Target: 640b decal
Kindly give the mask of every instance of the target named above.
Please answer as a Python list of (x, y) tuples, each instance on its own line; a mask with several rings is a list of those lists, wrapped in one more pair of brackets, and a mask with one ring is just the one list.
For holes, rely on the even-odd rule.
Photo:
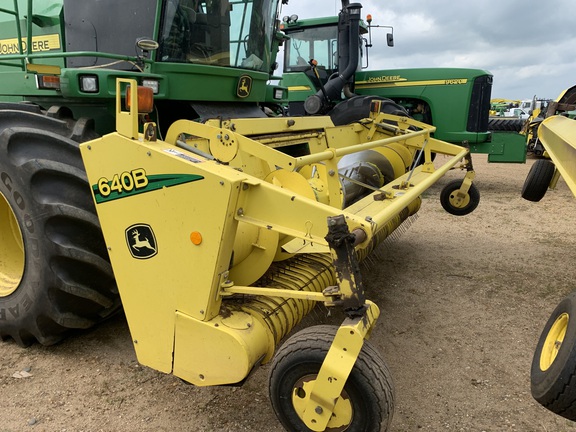
[(115, 174), (110, 178), (102, 177), (92, 187), (95, 200), (97, 204), (143, 193), (200, 180), (204, 178), (203, 176), (188, 174), (167, 174), (147, 175), (144, 169), (139, 168), (133, 170)]

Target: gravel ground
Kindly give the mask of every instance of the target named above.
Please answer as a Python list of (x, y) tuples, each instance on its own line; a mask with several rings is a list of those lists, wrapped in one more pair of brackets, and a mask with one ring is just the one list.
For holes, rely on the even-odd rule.
[[(576, 431), (576, 425), (540, 407), (531, 397), (529, 370), (535, 344), (551, 311), (564, 296), (574, 290), (576, 201), (562, 180), (556, 191), (550, 191), (540, 203), (530, 203), (520, 198), (521, 188), (533, 160), (521, 165), (488, 164), (483, 155), (475, 155), (476, 183), (482, 195), (478, 210), (463, 218), (444, 213), (437, 198), (444, 183), (463, 174), (453, 171), (426, 193), (418, 218), (402, 236), (385, 242), (376, 261), (363, 271), (369, 297), (381, 307), (381, 315), (370, 340), (383, 354), (392, 372), (396, 389), (396, 408), (391, 431), (532, 431), (551, 432)], [(267, 365), (262, 366), (242, 387), (199, 388), (137, 364), (125, 318), (121, 314), (93, 330), (70, 338), (57, 346), (21, 348), (10, 342), (0, 343), (0, 432), (25, 431), (125, 432), (140, 431), (282, 431), (267, 398)], [(308, 318), (305, 324), (325, 321), (321, 309)]]

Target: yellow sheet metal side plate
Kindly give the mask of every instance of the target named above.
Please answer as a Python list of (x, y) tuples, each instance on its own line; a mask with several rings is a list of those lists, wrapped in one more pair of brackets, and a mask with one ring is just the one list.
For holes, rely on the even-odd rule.
[[(138, 142), (114, 133), (103, 138), (82, 145), (81, 149), (89, 180), (93, 188), (98, 214), (139, 360), (144, 364), (166, 372), (171, 371), (175, 311), (180, 310), (200, 320), (218, 314), (219, 304), (217, 293), (220, 281), (220, 274), (226, 270), (229, 264), (236, 225), (230, 206), (235, 202), (240, 180), (239, 173), (221, 167), (214, 163), (192, 158), (159, 141), (155, 144)], [(197, 242), (199, 232), (202, 240), (198, 245)]]
[(560, 116), (554, 116), (548, 118), (543, 121), (539, 128), (538, 135), (554, 163), (574, 195), (576, 196), (576, 121)]
[(174, 354), (174, 375), (198, 386), (229, 384), (237, 383), (245, 378), (255, 365), (267, 352), (269, 348), (273, 350), (269, 345), (269, 339), (264, 326), (246, 313), (235, 311), (226, 318), (219, 316), (208, 322), (200, 321), (181, 313), (176, 313), (175, 349)]

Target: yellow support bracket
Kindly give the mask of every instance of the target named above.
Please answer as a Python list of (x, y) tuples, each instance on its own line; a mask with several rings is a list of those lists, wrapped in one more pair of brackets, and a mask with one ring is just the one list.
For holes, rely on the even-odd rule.
[(378, 307), (370, 301), (366, 301), (367, 309), (363, 317), (352, 318), (346, 318), (340, 327), (320, 369), (309, 396), (303, 412), (299, 414), (308, 428), (314, 431), (324, 431), (326, 428), (347, 380), (361, 351), (364, 341), (369, 335), (380, 313)]
[(473, 180), (475, 176), (475, 172), (472, 170), (467, 172), (463, 180), (460, 189), (456, 193), (456, 200), (458, 201), (454, 203), (457, 208), (461, 203), (468, 195), (469, 190), (472, 184)]
[[(116, 129), (119, 134), (131, 139), (136, 139), (139, 137), (138, 122), (138, 95), (137, 88), (138, 86), (136, 80), (132, 79), (126, 79), (118, 78), (116, 82)], [(122, 96), (121, 91), (121, 86), (123, 82), (133, 89), (130, 93), (130, 108), (127, 112), (123, 110), (121, 100)]]

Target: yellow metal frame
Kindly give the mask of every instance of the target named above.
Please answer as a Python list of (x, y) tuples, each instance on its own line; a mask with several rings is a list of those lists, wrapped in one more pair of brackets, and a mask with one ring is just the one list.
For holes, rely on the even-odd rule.
[[(363, 288), (345, 267), (366, 255), (420, 206), (420, 195), (453, 167), (469, 169), (461, 190), (467, 192), (474, 174), (467, 160), (469, 150), (431, 138), (434, 128), (411, 119), (376, 113), (359, 124), (335, 127), (328, 117), (306, 118), (236, 119), (202, 124), (180, 120), (171, 126), (164, 141), (156, 140), (153, 124), (146, 124), (146, 134), (138, 133), (137, 91), (131, 91), (131, 109), (125, 113), (117, 96), (117, 131), (80, 147), (139, 362), (200, 386), (242, 382), (252, 368), (271, 359), (278, 341), (319, 301), (331, 306), (356, 303), (360, 310), (343, 323), (316, 380), (309, 400), (300, 415), (312, 431), (324, 428), (365, 340), (378, 316), (378, 307), (364, 298)], [(366, 151), (378, 151), (391, 161), (396, 178), (343, 210), (338, 163), (343, 156)], [(295, 264), (294, 288), (250, 285), (267, 271), (273, 260), (281, 261), (292, 254), (312, 260), (301, 274)], [(341, 217), (355, 243), (347, 254), (348, 264), (338, 264), (327, 236), (329, 219)], [(277, 150), (306, 143), (310, 154), (295, 157)], [(432, 162), (431, 152), (451, 156), (437, 168)], [(423, 151), (423, 164), (409, 170), (414, 153)], [(254, 302), (235, 306), (233, 300), (244, 295)], [(137, 87), (134, 80), (118, 80), (117, 95), (124, 84)], [(245, 272), (237, 261), (250, 263), (253, 273)], [(150, 254), (135, 255), (135, 249), (149, 247)], [(319, 272), (321, 284), (304, 274)], [(333, 274), (344, 270), (344, 278)], [(310, 187), (307, 179), (320, 186)]]
[(374, 303), (367, 301), (367, 312), (362, 318), (346, 319), (340, 326), (313, 385), (311, 394), (307, 394), (307, 402), (303, 412), (298, 412), (304, 422), (311, 430), (322, 431), (326, 428), (346, 382), (360, 353), (365, 340), (368, 336), (380, 313), (378, 308)]

